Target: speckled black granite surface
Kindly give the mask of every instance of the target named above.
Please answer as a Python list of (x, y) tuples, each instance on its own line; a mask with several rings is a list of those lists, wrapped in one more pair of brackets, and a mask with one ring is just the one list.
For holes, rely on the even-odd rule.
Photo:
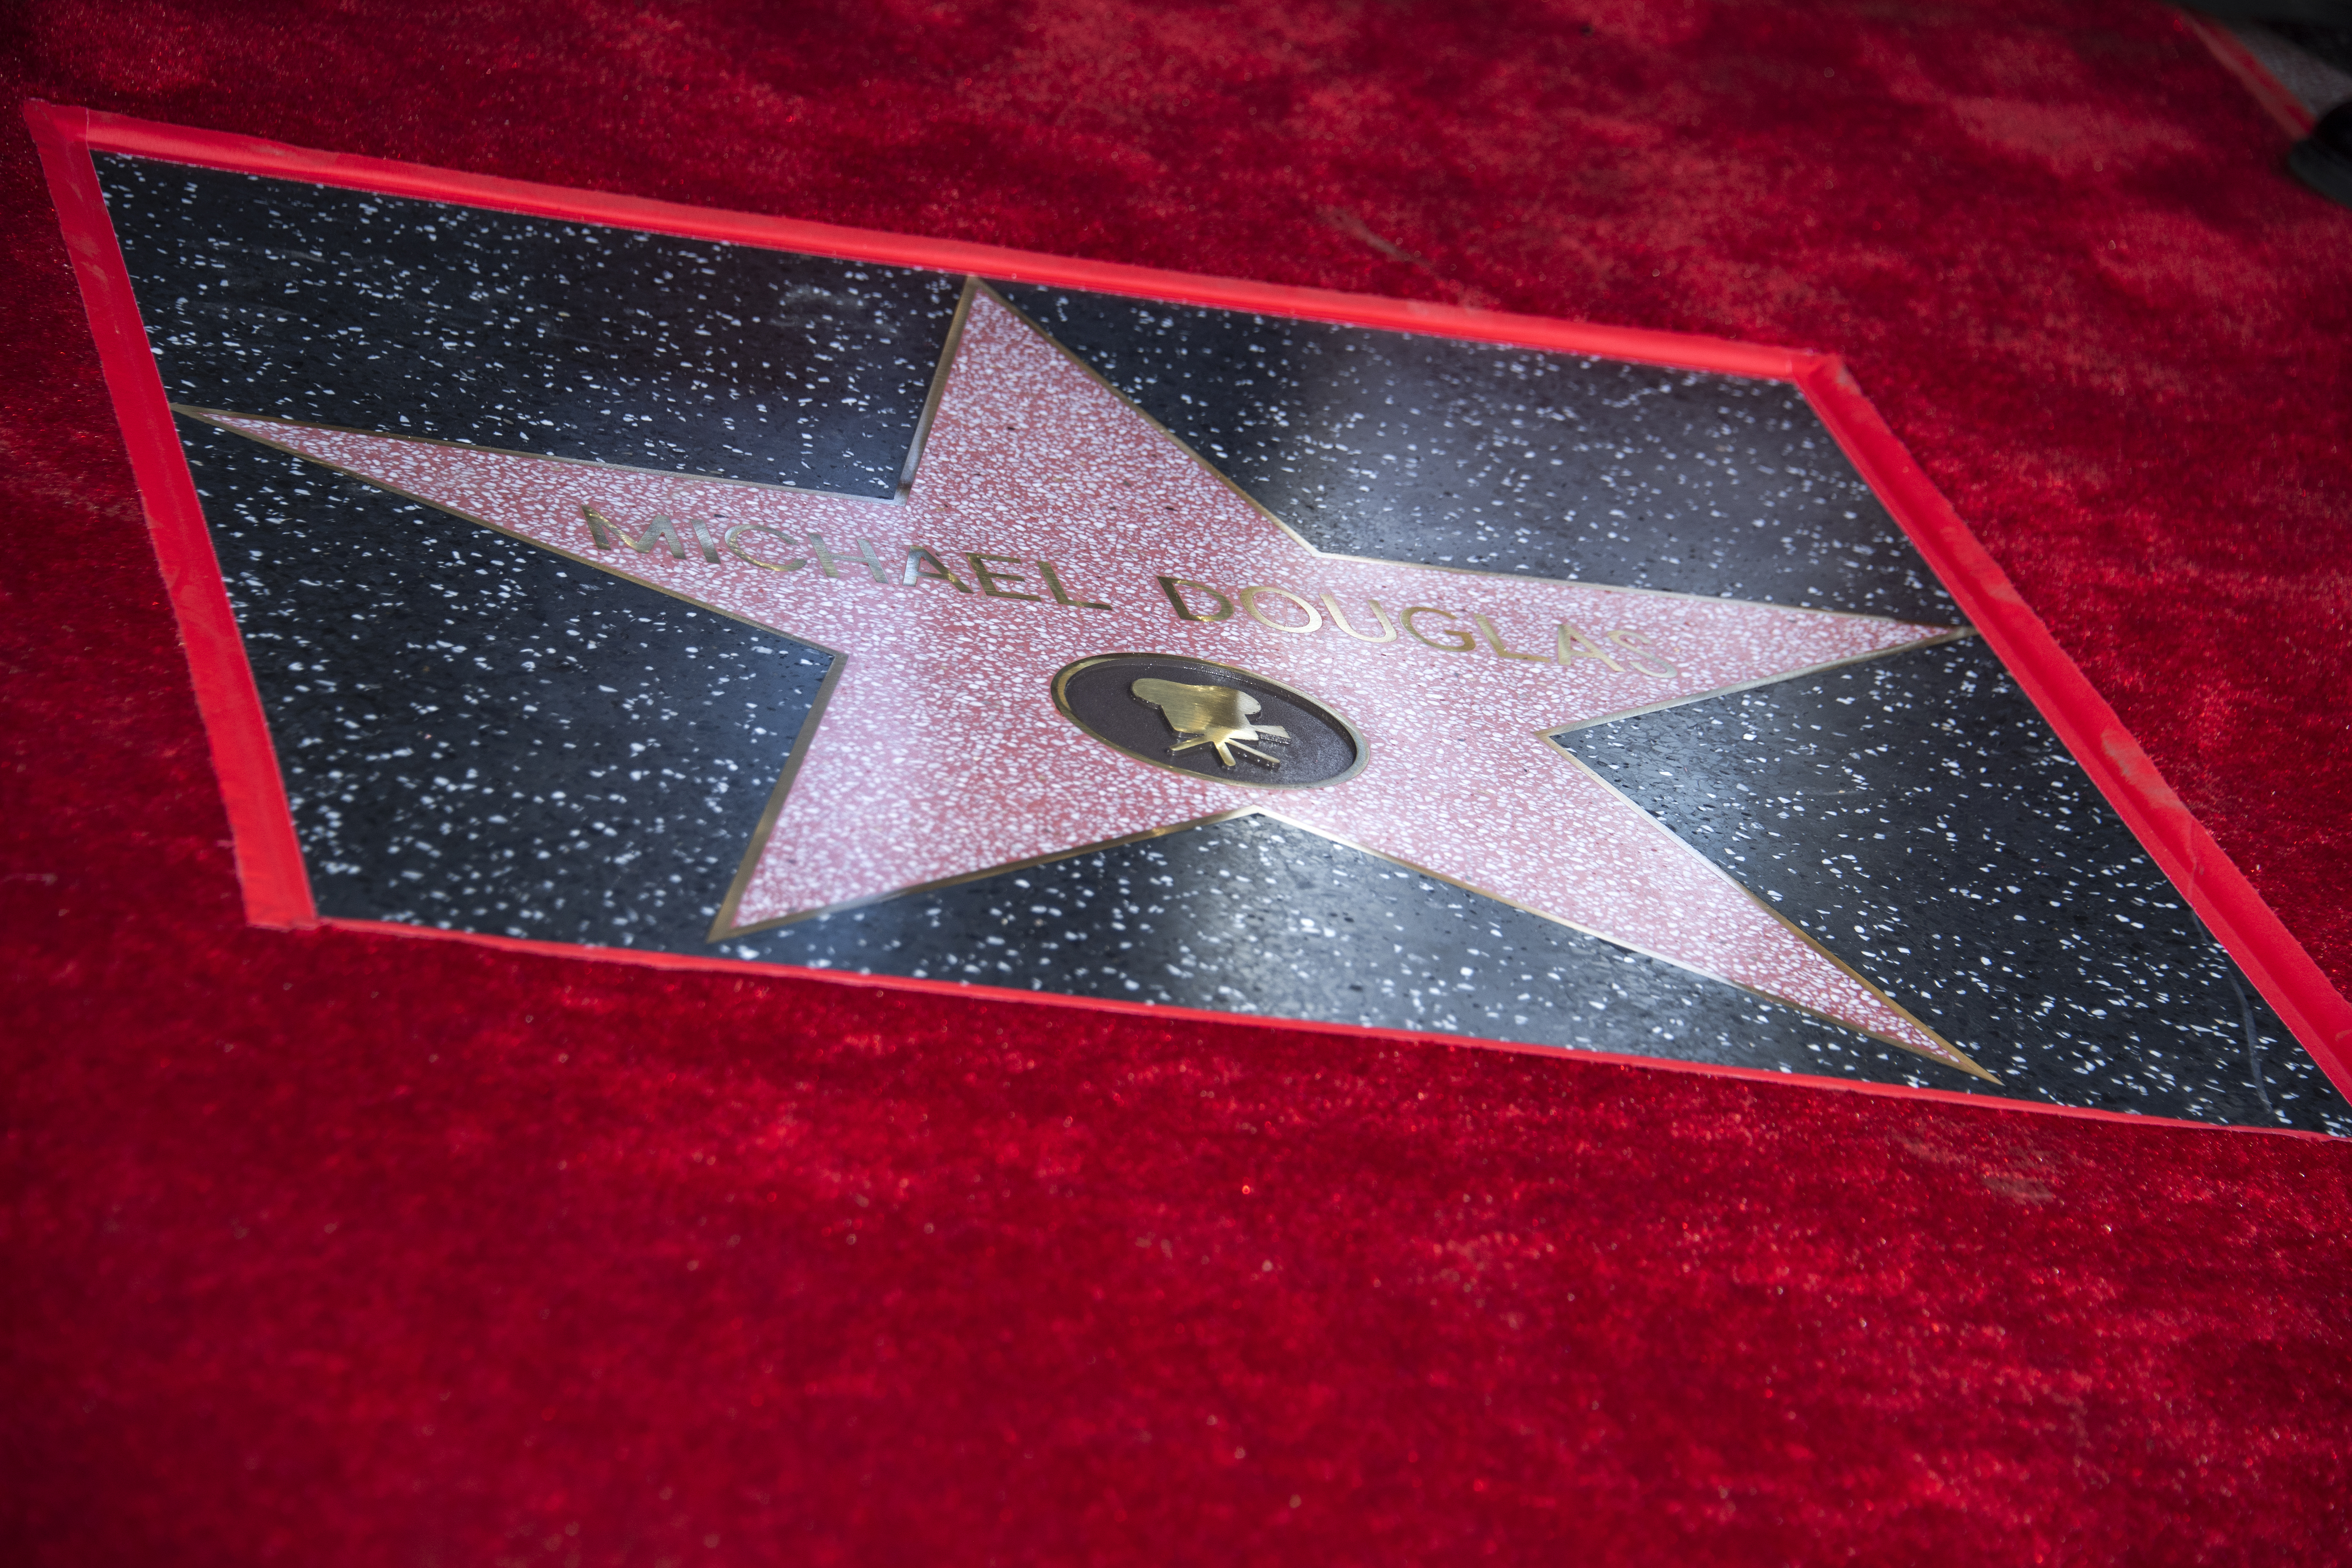
[(326, 914), (601, 945), (698, 950), (832, 657), (184, 417), (182, 433), (273, 735), (318, 906)]
[(100, 153), (96, 164), (169, 395), (183, 404), (540, 453), (882, 497), (895, 494), (941, 351), (961, 281), (934, 274), (535, 218)]
[(1318, 548), (1344, 553), (1876, 614), (1957, 626), (1957, 607), (1793, 386), (1398, 333), (1036, 288), (1001, 286), (1003, 295)]
[(725, 945), (740, 956), (773, 962), (1383, 1027), (1436, 1031), (1774, 1070), (1959, 1088), (1966, 1076), (1721, 984), (1443, 883), (1270, 817), (1252, 816), (788, 927)]
[[(717, 951), (746, 959), (1493, 1037), (2259, 1124), (2352, 1130), (2352, 1118), (1978, 645), (1965, 642), (1582, 730), (1561, 742), (1999, 1074), (2001, 1089), (1265, 817), (1245, 817), (733, 940)], [(276, 740), (318, 897), (326, 912), (545, 939), (710, 953), (702, 939), (824, 674), (826, 655), (193, 422), (187, 444)], [(197, 403), (587, 458), (888, 494), (908, 447), (956, 281), (768, 256), (516, 219), (108, 159), (106, 181), (176, 395)], [(1017, 289), (1021, 305), (1317, 543), (1339, 551), (1952, 621), (1953, 608), (1792, 391), (1768, 384)], [(708, 429), (709, 412), (770, 397), (757, 429)], [(808, 313), (733, 310), (772, 289)]]
[(2145, 853), (1982, 643), (1971, 638), (1566, 733), (1560, 743), (2002, 1079), (2002, 1091), (2049, 1102), (2352, 1133), (2352, 1113)]

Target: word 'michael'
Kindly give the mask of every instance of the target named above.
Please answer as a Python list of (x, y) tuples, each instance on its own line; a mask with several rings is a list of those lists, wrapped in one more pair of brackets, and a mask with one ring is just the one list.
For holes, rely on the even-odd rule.
[[(1378, 600), (1369, 600), (1369, 626), (1360, 630), (1328, 592), (1316, 601), (1279, 585), (1259, 584), (1230, 595), (1202, 582), (1162, 575), (1156, 579), (1179, 619), (1194, 622), (1224, 620), (1239, 610), (1262, 626), (1296, 636), (1315, 635), (1327, 621), (1343, 635), (1370, 644), (1395, 642), (1401, 630), (1423, 645), (1441, 652), (1471, 653), (1483, 647), (1503, 660), (1574, 667), (1572, 660), (1593, 660), (1614, 673), (1634, 672), (1661, 681), (1679, 679), (1680, 671), (1639, 631), (1624, 628), (1604, 630), (1596, 637), (1570, 621), (1558, 622), (1550, 652), (1511, 649), (1491, 617), (1474, 612), (1465, 617), (1454, 611), (1416, 604), (1391, 616)], [(1270, 612), (1268, 600), (1284, 605)]]
[[(854, 549), (835, 550), (818, 532), (801, 537), (759, 523), (719, 524), (659, 515), (635, 539), (592, 504), (582, 505), (582, 515), (599, 551), (625, 545), (645, 555), (664, 548), (676, 560), (688, 559), (689, 549), (711, 564), (722, 563), (722, 553), (767, 571), (793, 574), (814, 563), (823, 577), (839, 579), (847, 572), (864, 571), (874, 583), (911, 586), (936, 581), (966, 595), (975, 591), (940, 553), (919, 543), (908, 548), (902, 562), (887, 562), (871, 539), (858, 538)], [(969, 551), (961, 557), (982, 596), (1044, 603), (1076, 608), (1109, 609), (1108, 603), (1075, 596), (1052, 562)], [(1047, 590), (1044, 595), (1019, 590), (1032, 584)], [(1035, 579), (1013, 569), (1024, 566), (1034, 569)]]

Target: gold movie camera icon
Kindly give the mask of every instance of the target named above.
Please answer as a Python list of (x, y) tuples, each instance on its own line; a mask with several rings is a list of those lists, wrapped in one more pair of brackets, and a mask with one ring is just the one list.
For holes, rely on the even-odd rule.
[(1250, 718), (1263, 709), (1258, 698), (1235, 689), (1214, 685), (1192, 685), (1155, 679), (1135, 680), (1130, 689), (1133, 697), (1160, 710), (1181, 742), (1168, 750), (1171, 756), (1204, 744), (1213, 747), (1224, 768), (1235, 767), (1234, 751), (1242, 752), (1267, 766), (1280, 767), (1280, 760), (1244, 742), (1262, 741), (1286, 742), (1292, 738), (1283, 726), (1253, 724)]

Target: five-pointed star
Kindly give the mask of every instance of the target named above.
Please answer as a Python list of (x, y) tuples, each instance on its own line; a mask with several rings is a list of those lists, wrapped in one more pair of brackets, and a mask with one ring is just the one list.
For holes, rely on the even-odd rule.
[[(911, 487), (901, 500), (873, 500), (208, 413), (215, 423), (660, 590), (835, 651), (835, 680), (749, 854), (712, 938), (1254, 809), (1983, 1076), (1965, 1057), (1546, 738), (1561, 728), (1947, 638), (1954, 630), (1867, 616), (1355, 559), (1318, 552), (991, 293), (971, 290)], [(1343, 784), (1279, 793), (1150, 765), (1081, 733), (1051, 700), (1054, 674), (1080, 658), (1122, 651), (1182, 655), (1254, 671), (1307, 693), (1351, 720), (1370, 743), (1369, 762)], [(1173, 591), (1200, 618), (1182, 616), (1160, 578), (1199, 584)]]

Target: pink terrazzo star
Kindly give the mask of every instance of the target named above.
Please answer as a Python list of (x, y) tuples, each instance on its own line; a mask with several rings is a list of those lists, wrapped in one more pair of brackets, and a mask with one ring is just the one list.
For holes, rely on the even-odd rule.
[[(992, 295), (973, 294), (909, 493), (884, 502), (208, 413), (215, 423), (662, 591), (838, 652), (835, 684), (711, 935), (713, 939), (1252, 808), (1983, 1076), (1982, 1070), (1545, 737), (1561, 728), (1895, 651), (1954, 633), (1889, 619), (1339, 557), (1318, 552)], [(1272, 791), (1153, 766), (1088, 737), (1055, 708), (1053, 676), (1078, 658), (1123, 651), (1178, 655), (1240, 667), (1305, 692), (1349, 719), (1370, 743), (1366, 766), (1330, 787)], [(1181, 616), (1160, 578), (1199, 584), (1175, 590), (1202, 619)]]

